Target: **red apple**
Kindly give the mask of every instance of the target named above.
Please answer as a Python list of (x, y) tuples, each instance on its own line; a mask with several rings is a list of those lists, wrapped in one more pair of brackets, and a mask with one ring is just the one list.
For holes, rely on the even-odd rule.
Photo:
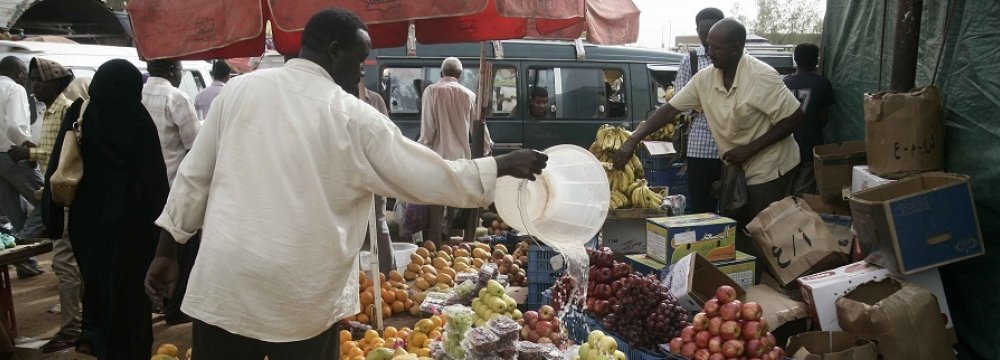
[(693, 357), (696, 351), (698, 350), (697, 345), (692, 342), (689, 342), (684, 344), (681, 351), (681, 355), (685, 357), (689, 358)]
[(776, 359), (784, 359), (785, 357), (785, 352), (782, 348), (778, 347), (774, 347), (770, 354), (769, 354), (771, 358)]
[(724, 341), (720, 336), (714, 336), (709, 340), (707, 348), (712, 352), (715, 353), (720, 353), (722, 350), (722, 345)]
[(610, 285), (601, 283), (595, 286), (594, 296), (601, 300), (605, 300), (609, 299), (612, 295), (612, 290)]
[(720, 308), (720, 304), (717, 298), (713, 298), (708, 300), (703, 307), (703, 312), (710, 317), (717, 316)]
[(737, 299), (737, 295), (736, 291), (732, 286), (724, 285), (719, 287), (716, 291), (715, 295), (719, 302), (723, 304), (731, 302)]
[(707, 330), (709, 323), (709, 317), (704, 313), (698, 313), (693, 317), (692, 322), (692, 326), (698, 331)]
[(707, 331), (699, 331), (695, 336), (695, 341), (696, 345), (700, 348), (707, 348), (710, 340), (713, 336)]
[(552, 331), (552, 327), (551, 322), (544, 320), (539, 320), (535, 325), (534, 329), (540, 336), (544, 337), (548, 337)]
[(739, 340), (727, 340), (723, 345), (723, 354), (728, 357), (736, 357), (744, 355), (744, 343)]
[(555, 309), (548, 305), (544, 305), (542, 306), (541, 306), (538, 312), (539, 314), (539, 318), (542, 320), (548, 320), (554, 317), (555, 315)]
[(777, 345), (775, 336), (769, 332), (767, 332), (764, 337), (760, 338), (762, 345), (766, 348), (764, 349), (768, 349)]
[(535, 322), (538, 320), (539, 316), (538, 312), (534, 311), (526, 311), (522, 316), (522, 318), (529, 327), (534, 327)]
[(669, 348), (670, 352), (677, 354), (681, 354), (681, 348), (683, 347), (684, 343), (684, 341), (679, 337), (675, 337), (677, 338), (672, 339), (669, 344)]
[(532, 330), (530, 330), (528, 335), (527, 340), (531, 342), (538, 343), (540, 337), (538, 333), (536, 331)]
[(760, 305), (755, 302), (748, 302), (742, 305), (741, 310), (743, 320), (752, 321), (756, 321), (762, 318), (763, 311)]
[(762, 328), (764, 333), (766, 333), (770, 331), (769, 325), (767, 322), (766, 318), (761, 317), (758, 321), (760, 324), (761, 328)]
[(558, 331), (554, 331), (550, 333), (549, 337), (554, 344), (558, 344), (562, 343), (563, 338), (561, 333), (557, 332)]
[(765, 348), (758, 339), (754, 339), (746, 342), (745, 351), (747, 356), (751, 358), (761, 358), (765, 353)]
[(522, 327), (520, 334), (521, 339), (526, 340), (528, 337), (529, 333), (531, 329), (527, 327)]
[(755, 321), (745, 321), (742, 327), (742, 336), (744, 340), (760, 339), (765, 336), (766, 333), (759, 322)]
[(716, 316), (716, 317), (711, 318), (709, 321), (708, 327), (709, 332), (713, 334), (714, 335), (719, 335), (721, 326), (724, 321), (721, 317)]
[(719, 352), (715, 352), (710, 355), (709, 360), (725, 360), (725, 356), (721, 353)]
[(596, 300), (594, 303), (594, 314), (599, 317), (603, 317), (608, 314), (609, 308), (608, 301), (604, 300)]
[(681, 334), (680, 336), (685, 343), (693, 343), (696, 332), (693, 327), (689, 325), (682, 329)]
[(701, 348), (703, 349), (698, 349), (695, 353), (692, 359), (695, 360), (708, 360), (711, 355), (711, 354), (707, 349)]
[(741, 335), (741, 328), (740, 324), (736, 321), (726, 321), (721, 325), (720, 330), (720, 336), (725, 340), (732, 340), (739, 339)]
[(723, 319), (727, 321), (734, 320), (739, 320), (741, 316), (741, 304), (737, 299), (735, 301), (723, 304), (720, 309), (720, 314)]
[(540, 337), (537, 343), (540, 344), (551, 344), (554, 342), (548, 337)]

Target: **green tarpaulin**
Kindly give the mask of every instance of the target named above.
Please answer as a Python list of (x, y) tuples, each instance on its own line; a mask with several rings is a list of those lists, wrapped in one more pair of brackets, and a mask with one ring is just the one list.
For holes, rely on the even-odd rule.
[[(941, 268), (951, 309), (960, 340), (982, 358), (1000, 359), (1000, 249), (1000, 144), (1000, 1), (924, 0), (916, 86), (930, 85), (936, 66), (938, 72), (935, 84), (940, 87), (945, 109), (947, 171), (970, 175), (988, 255)], [(823, 41), (824, 72), (832, 82), (837, 98), (826, 133), (829, 141), (864, 140), (865, 129), (862, 108), (863, 93), (888, 89), (898, 2), (894, 0), (880, 1), (828, 0)], [(950, 12), (950, 24), (946, 37), (944, 28)]]

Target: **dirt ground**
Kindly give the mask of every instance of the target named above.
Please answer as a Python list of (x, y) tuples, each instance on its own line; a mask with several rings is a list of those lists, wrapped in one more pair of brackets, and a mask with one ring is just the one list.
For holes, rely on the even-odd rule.
[[(48, 360), (96, 359), (92, 357), (78, 354), (71, 349), (51, 354), (42, 354), (37, 349), (59, 330), (60, 315), (47, 312), (58, 303), (57, 279), (51, 269), (51, 253), (38, 257), (39, 264), (46, 270), (45, 274), (30, 279), (22, 280), (16, 279), (13, 268), (9, 269), (12, 277), (13, 298), (18, 332), (18, 337), (15, 341), (20, 359), (25, 360), (43, 359)], [(154, 348), (163, 343), (173, 343), (183, 352), (191, 346), (191, 324), (171, 326), (162, 321), (162, 316), (155, 316), (154, 321)]]

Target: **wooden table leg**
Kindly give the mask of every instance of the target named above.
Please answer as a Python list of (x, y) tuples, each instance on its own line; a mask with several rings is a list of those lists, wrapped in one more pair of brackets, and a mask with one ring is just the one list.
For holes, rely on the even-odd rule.
[(0, 273), (0, 277), (2, 277), (2, 282), (0, 282), (0, 307), (0, 311), (3, 311), (8, 324), (1, 324), (8, 327), (11, 338), (17, 338), (17, 330), (12, 293), (11, 279), (9, 273), (9, 265), (2, 265), (4, 270)]

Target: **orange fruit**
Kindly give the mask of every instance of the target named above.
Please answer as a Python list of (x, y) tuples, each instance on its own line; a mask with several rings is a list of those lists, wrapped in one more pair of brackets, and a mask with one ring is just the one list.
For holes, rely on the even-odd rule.
[(381, 293), (383, 301), (388, 304), (392, 304), (396, 299), (395, 293), (392, 291), (388, 291), (384, 289), (383, 289), (382, 293)]
[(404, 306), (403, 302), (397, 300), (393, 302), (391, 306), (393, 313), (402, 313), (404, 310)]
[(404, 328), (396, 332), (396, 338), (399, 339), (405, 340), (409, 337), (410, 331), (410, 330)]
[(398, 300), (403, 301), (407, 299), (407, 295), (406, 291), (399, 289), (398, 289), (394, 291), (395, 295), (395, 300)]
[(361, 323), (366, 324), (369, 322), (369, 316), (363, 313), (357, 316), (357, 321)]
[(374, 297), (372, 293), (368, 292), (362, 292), (360, 296), (360, 299), (362, 307), (366, 307), (370, 305), (374, 302)]
[(428, 339), (427, 334), (426, 334), (419, 332), (415, 332), (411, 335), (413, 339), (408, 343), (413, 344), (416, 346), (423, 346), (423, 345)]
[(385, 274), (381, 273), (379, 274), (380, 282), (380, 283), (384, 283), (386, 282), (386, 278)]
[(407, 309), (412, 308), (414, 304), (414, 301), (410, 299), (406, 299), (404, 302), (404, 308)]
[(365, 360), (365, 357), (363, 356), (354, 356), (356, 357), (350, 357), (346, 359), (348, 360)]
[(436, 315), (431, 317), (431, 320), (433, 324), (433, 328), (440, 328), (443, 326), (444, 322), (440, 315)]
[(367, 279), (366, 273), (362, 271), (359, 271), (359, 283), (362, 284), (366, 283)]
[(389, 316), (393, 313), (392, 310), (391, 306), (383, 304), (382, 311), (383, 315), (388, 316)]
[(435, 340), (440, 338), (442, 334), (441, 333), (439, 330), (433, 330), (428, 334), (428, 338), (431, 339)]
[(339, 343), (342, 344), (352, 340), (352, 336), (349, 330), (341, 330), (339, 333)]
[(416, 349), (415, 353), (420, 357), (429, 357), (430, 355), (430, 350), (427, 348), (418, 348), (420, 349)]
[(388, 339), (395, 338), (397, 333), (397, 329), (396, 328), (391, 326), (386, 326), (383, 332), (383, 338)]
[(356, 347), (351, 349), (347, 352), (348, 357), (364, 356), (364, 352), (359, 348)]

